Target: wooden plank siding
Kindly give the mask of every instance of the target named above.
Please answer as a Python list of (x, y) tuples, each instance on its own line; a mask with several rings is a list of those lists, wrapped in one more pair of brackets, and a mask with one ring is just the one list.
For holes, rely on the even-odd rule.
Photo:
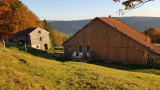
[[(94, 20), (77, 33), (64, 44), (64, 51), (65, 56), (71, 57), (73, 52), (75, 51), (78, 55), (78, 47), (81, 46), (83, 47), (83, 54), (86, 55), (87, 47), (88, 46), (90, 46), (91, 52), (91, 53), (93, 60), (98, 60), (116, 62), (124, 62), (134, 64), (147, 64), (147, 59), (145, 56), (145, 52), (148, 52), (146, 47), (138, 43), (134, 40), (121, 33), (114, 28), (108, 25), (97, 19), (94, 19)], [(68, 47), (71, 47), (71, 50), (68, 50)]]

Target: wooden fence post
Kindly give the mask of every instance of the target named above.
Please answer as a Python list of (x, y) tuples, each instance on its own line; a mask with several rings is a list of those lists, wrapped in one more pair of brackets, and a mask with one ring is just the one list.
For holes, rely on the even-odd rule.
[(3, 43), (5, 49), (5, 41), (3, 39)]
[(25, 42), (25, 50), (27, 53), (27, 46)]

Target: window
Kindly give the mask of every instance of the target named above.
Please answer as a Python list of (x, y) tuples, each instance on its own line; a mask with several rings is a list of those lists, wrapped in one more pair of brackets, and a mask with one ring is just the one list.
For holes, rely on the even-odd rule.
[(42, 41), (42, 37), (40, 37), (40, 41)]
[(87, 46), (87, 53), (90, 53), (90, 46)]
[(79, 46), (79, 52), (82, 52), (82, 46)]
[(41, 34), (41, 31), (38, 31), (39, 34)]
[(68, 50), (71, 50), (71, 46), (68, 46)]
[(37, 46), (35, 47), (39, 49), (39, 45), (35, 45)]

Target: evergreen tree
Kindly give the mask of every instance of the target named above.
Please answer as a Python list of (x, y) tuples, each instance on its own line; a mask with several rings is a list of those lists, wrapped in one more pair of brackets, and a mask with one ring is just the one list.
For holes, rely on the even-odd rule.
[(44, 29), (48, 31), (50, 33), (49, 37), (50, 35), (50, 42), (53, 48), (54, 47), (58, 45), (62, 44), (62, 40), (60, 36), (56, 33), (54, 31), (51, 25), (46, 22), (48, 21), (44, 20), (43, 23), (44, 21)]

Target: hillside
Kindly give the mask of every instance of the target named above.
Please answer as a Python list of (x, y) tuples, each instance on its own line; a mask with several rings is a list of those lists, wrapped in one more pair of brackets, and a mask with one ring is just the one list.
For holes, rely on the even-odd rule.
[(145, 66), (128, 66), (128, 67), (117, 64), (110, 64), (94, 63), (94, 62), (89, 64), (85, 63), (77, 62), (67, 61), (67, 59), (60, 59), (56, 60), (49, 56), (43, 51), (37, 50), (30, 48), (28, 48), (28, 53), (23, 51), (23, 46), (17, 46), (16, 44), (8, 43), (7, 44), (7, 48), (6, 49), (0, 48), (0, 89), (5, 90), (15, 89), (15, 90), (19, 89), (28, 90), (34, 90), (49, 89), (47, 90), (60, 89), (62, 90), (67, 89), (122, 89), (136, 89), (143, 90), (148, 89), (153, 90), (159, 90), (160, 88), (160, 76), (157, 74), (160, 74), (160, 71), (158, 70), (146, 68)]
[(18, 32), (22, 30), (26, 30), (28, 28), (39, 27), (46, 30), (50, 33), (50, 39), (51, 47), (54, 48), (54, 47), (62, 44), (65, 37), (65, 41), (69, 36), (68, 35), (60, 33), (54, 33), (52, 26), (49, 24), (48, 24), (46, 20), (42, 21), (40, 20), (38, 16), (33, 13), (25, 4), (23, 4), (21, 0), (0, 0), (0, 12), (1, 10), (0, 17), (1, 17), (0, 22), (0, 40), (2, 40), (6, 39), (12, 35), (13, 34)]
[[(148, 26), (148, 28), (153, 28), (151, 27), (160, 28), (160, 17), (119, 17), (117, 18), (124, 22), (128, 24), (141, 32), (142, 32), (147, 28), (145, 28), (147, 24)], [(54, 28), (55, 29), (60, 31), (61, 32), (67, 33), (72, 35), (82, 28), (92, 20), (76, 20), (78, 21), (74, 20), (76, 21), (48, 21)]]
[(84, 26), (92, 20), (79, 20), (77, 21), (48, 21), (52, 26), (54, 29), (64, 33), (68, 33), (68, 34), (72, 35), (82, 28)]
[(66, 33), (59, 32), (58, 30), (54, 30), (54, 32), (58, 34), (64, 41), (63, 42), (67, 40), (69, 38), (70, 38), (71, 35), (70, 35)]

